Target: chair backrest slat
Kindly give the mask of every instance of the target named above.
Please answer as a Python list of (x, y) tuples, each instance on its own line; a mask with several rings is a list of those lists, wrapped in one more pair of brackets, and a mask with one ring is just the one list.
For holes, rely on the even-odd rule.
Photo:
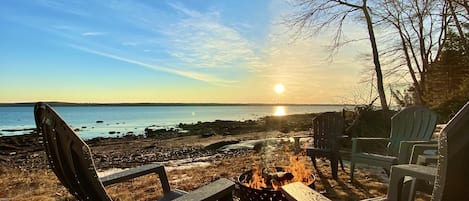
[(37, 103), (34, 109), (34, 113), (39, 135), (43, 136), (45, 148), (51, 167), (63, 185), (77, 198), (81, 200), (104, 200), (111, 201), (97, 175), (90, 149), (52, 108), (46, 104), (42, 103)]
[(345, 127), (344, 120), (341, 113), (333, 112), (325, 112), (327, 113), (322, 113), (317, 116), (312, 120), (313, 130), (313, 143), (315, 148), (329, 150), (336, 150), (338, 136), (343, 135)]
[(393, 156), (397, 156), (399, 151), (400, 141), (413, 140), (420, 140), (427, 141), (431, 139), (434, 130), (436, 126), (437, 121), (437, 117), (436, 113), (429, 109), (423, 106), (412, 106), (406, 108), (394, 115), (391, 119), (391, 131), (390, 138), (388, 146), (388, 154)]
[(442, 201), (465, 200), (469, 200), (469, 121), (469, 101), (463, 107), (448, 123), (440, 132), (439, 145), (438, 173), (436, 179), (433, 191), (432, 201)]

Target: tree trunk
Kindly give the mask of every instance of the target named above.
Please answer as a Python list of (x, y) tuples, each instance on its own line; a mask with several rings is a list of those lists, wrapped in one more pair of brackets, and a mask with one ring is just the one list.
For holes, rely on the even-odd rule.
[[(463, 30), (462, 26), (458, 18), (457, 17), (454, 7), (451, 1), (450, 0), (449, 5), (450, 11), (453, 18), (453, 20), (458, 31), (461, 42), (462, 50), (463, 48), (465, 52), (467, 52), (469, 51), (469, 47)], [(465, 53), (467, 54), (465, 55), (469, 57), (469, 54)]]
[(409, 72), (413, 81), (413, 84), (416, 92), (417, 104), (422, 104), (424, 103), (423, 98), (423, 91), (416, 77), (415, 72), (412, 66), (412, 64), (408, 50), (405, 38), (404, 37), (402, 31), (400, 27), (398, 27), (400, 36), (402, 43), (403, 50), (405, 57), (405, 58)]
[(365, 0), (362, 9), (365, 16), (366, 21), (371, 45), (372, 48), (373, 60), (375, 67), (377, 82), (377, 88), (380, 99), (381, 105), (384, 113), (387, 114), (389, 110), (385, 94), (383, 82), (383, 78), (380, 61), (379, 60), (379, 55), (375, 36), (373, 28), (372, 20), (367, 8)]

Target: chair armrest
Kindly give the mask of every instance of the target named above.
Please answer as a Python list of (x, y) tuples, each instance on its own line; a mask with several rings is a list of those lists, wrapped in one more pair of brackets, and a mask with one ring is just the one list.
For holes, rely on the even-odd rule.
[(404, 164), (411, 163), (412, 156), (411, 156), (413, 153), (413, 146), (417, 145), (418, 144), (437, 144), (437, 141), (401, 141), (400, 143), (398, 157), (398, 163), (400, 164)]
[(347, 139), (350, 137), (347, 135), (338, 135), (337, 138), (340, 139)]
[(366, 141), (389, 141), (389, 138), (385, 138), (369, 137), (360, 137), (358, 138), (352, 138), (352, 154), (361, 152), (361, 149), (360, 144)]
[(195, 201), (202, 200), (206, 201), (217, 200), (231, 200), (233, 199), (232, 194), (235, 188), (235, 183), (232, 181), (225, 178), (222, 178), (218, 180), (195, 190), (176, 199), (173, 201)]
[(428, 166), (437, 165), (438, 160), (439, 156), (437, 155), (419, 155), (416, 163), (417, 165), (421, 165)]
[(119, 172), (100, 178), (101, 181), (104, 186), (107, 186), (113, 184), (122, 182), (131, 179), (152, 173), (154, 173), (158, 174), (163, 190), (165, 193), (170, 191), (170, 187), (169, 184), (164, 167), (163, 165), (159, 164), (148, 164), (150, 165), (145, 165), (134, 168)]
[(417, 161), (419, 155), (424, 155), (426, 150), (433, 150), (437, 152), (438, 150), (438, 145), (437, 141), (430, 141), (434, 143), (424, 144), (417, 144), (413, 146), (412, 150), (412, 154), (410, 159), (410, 163), (415, 164)]
[(314, 190), (300, 182), (295, 182), (282, 186), (281, 190), (282, 192), (285, 196), (287, 200), (291, 201), (304, 200), (325, 201), (332, 201), (315, 190)]

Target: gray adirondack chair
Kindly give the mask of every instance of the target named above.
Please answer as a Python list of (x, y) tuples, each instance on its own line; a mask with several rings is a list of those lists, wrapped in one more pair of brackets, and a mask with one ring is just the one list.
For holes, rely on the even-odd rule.
[[(413, 145), (420, 143), (434, 143), (430, 141), (437, 122), (437, 114), (424, 106), (412, 106), (406, 108), (394, 115), (391, 119), (391, 132), (389, 138), (353, 138), (352, 141), (351, 168), (350, 177), (353, 182), (355, 163), (364, 163), (375, 166), (383, 167), (388, 172), (391, 166), (397, 164), (408, 163), (409, 161)], [(362, 150), (364, 142), (372, 142), (375, 141), (384, 141), (388, 142), (386, 153), (386, 155), (363, 152)]]
[(176, 189), (171, 189), (163, 166), (159, 164), (150, 164), (127, 170), (101, 178), (98, 177), (92, 157), (91, 151), (87, 144), (81, 139), (76, 134), (56, 112), (48, 105), (44, 103), (37, 103), (34, 108), (34, 114), (39, 136), (43, 138), (45, 149), (49, 162), (50, 166), (60, 181), (77, 200), (107, 201), (111, 200), (104, 187), (110, 185), (148, 174), (153, 173), (158, 174), (165, 195), (159, 200), (232, 200), (232, 192), (234, 189), (234, 182), (223, 178), (189, 193)]
[(345, 171), (343, 165), (339, 152), (340, 148), (340, 140), (343, 136), (345, 128), (345, 122), (343, 117), (341, 113), (335, 112), (326, 112), (320, 114), (314, 118), (313, 117), (312, 124), (311, 134), (313, 137), (313, 142), (312, 146), (306, 146), (306, 154), (311, 157), (312, 162), (315, 169), (317, 170), (316, 157), (325, 157), (329, 159), (331, 164), (332, 176), (334, 179), (338, 179), (338, 163), (340, 162), (343, 171)]
[(438, 162), (437, 167), (433, 167), (413, 164), (404, 164), (392, 166), (391, 171), (390, 183), (388, 189), (387, 198), (376, 198), (366, 200), (368, 201), (375, 201), (382, 200), (397, 201), (403, 198), (402, 194), (404, 185), (405, 177), (411, 177), (416, 179), (434, 182), (432, 197), (431, 201), (458, 201), (469, 200), (469, 121), (469, 103), (468, 101), (440, 132), (438, 143)]
[[(386, 198), (372, 198), (361, 201), (396, 201), (406, 199), (401, 195), (404, 178), (409, 176), (418, 179), (430, 181), (434, 181), (434, 183), (431, 201), (464, 201), (469, 200), (469, 107), (468, 101), (440, 132), (438, 143), (438, 162), (437, 167), (433, 167), (413, 164), (404, 164), (392, 166), (391, 171), (390, 182)], [(281, 189), (285, 193), (288, 200), (328, 200), (317, 192), (300, 184)]]

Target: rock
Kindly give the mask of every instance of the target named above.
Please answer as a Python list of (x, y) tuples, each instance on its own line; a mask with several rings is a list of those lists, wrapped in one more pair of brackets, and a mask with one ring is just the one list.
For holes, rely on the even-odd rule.
[(116, 134), (116, 131), (109, 131), (109, 134)]
[(78, 128), (74, 128), (76, 129), (72, 129), (76, 132), (80, 131), (80, 129)]
[(265, 145), (265, 142), (261, 141), (256, 143), (255, 142), (253, 149), (256, 153), (260, 153)]
[(157, 147), (157, 146), (153, 144), (148, 146), (143, 147), (144, 151), (146, 149), (152, 149)]
[(32, 131), (36, 129), (34, 128), (24, 128), (20, 129), (4, 129), (0, 131), (7, 132), (11, 132), (26, 131)]
[(228, 141), (222, 141), (218, 142), (208, 145), (205, 147), (203, 148), (206, 150), (216, 150), (226, 145), (235, 144), (241, 142), (238, 140), (232, 140)]
[(166, 128), (156, 129), (148, 127), (144, 129), (144, 130), (146, 137), (166, 137), (179, 134), (178, 133), (178, 130), (173, 128), (167, 129)]
[(201, 137), (206, 138), (210, 137), (215, 135), (215, 133), (211, 132), (209, 133), (205, 133), (201, 134)]

